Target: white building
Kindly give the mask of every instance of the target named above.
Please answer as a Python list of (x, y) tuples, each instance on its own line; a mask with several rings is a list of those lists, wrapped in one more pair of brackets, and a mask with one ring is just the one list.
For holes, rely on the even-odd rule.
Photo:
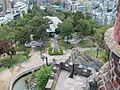
[(8, 14), (2, 17), (0, 17), (0, 24), (5, 23), (7, 23), (9, 21), (14, 20), (17, 16), (21, 16), (20, 15), (19, 13), (14, 13), (16, 14), (9, 13), (11, 14)]
[(28, 7), (28, 5), (24, 3), (20, 2), (17, 2), (14, 6), (13, 10), (14, 8), (14, 13), (18, 13), (19, 11), (20, 15), (22, 15), (22, 11), (26, 11), (24, 12), (27, 13)]
[(58, 24), (62, 23), (62, 22), (59, 18), (50, 16), (47, 16), (43, 18), (47, 18), (51, 21), (49, 21), (49, 27), (51, 28), (47, 29), (46, 28), (46, 32), (55, 32), (55, 28), (56, 30), (58, 28)]
[(93, 17), (99, 24), (103, 25), (107, 24), (111, 24), (115, 22), (114, 21), (116, 13), (115, 13), (117, 4), (116, 1), (117, 0), (97, 0), (95, 4), (95, 2), (96, 1), (92, 0), (90, 4), (90, 12), (93, 16)]
[(65, 0), (65, 9), (69, 11), (76, 12), (77, 9), (79, 4), (77, 1), (69, 0)]
[(21, 15), (22, 17), (22, 11), (26, 11), (24, 12), (27, 13), (28, 7), (28, 5), (24, 3), (20, 2), (18, 2), (13, 6), (15, 7), (10, 10), (8, 10), (6, 11), (6, 15), (5, 15), (1, 17), (0, 18), (0, 24), (3, 23), (7, 23), (7, 22), (15, 19), (16, 17)]

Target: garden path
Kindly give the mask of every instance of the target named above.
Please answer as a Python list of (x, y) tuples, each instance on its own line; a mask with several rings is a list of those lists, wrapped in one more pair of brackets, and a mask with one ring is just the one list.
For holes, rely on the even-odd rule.
[[(10, 82), (12, 79), (13, 78), (17, 75), (23, 72), (33, 68), (39, 65), (40, 66), (44, 64), (46, 64), (44, 63), (46, 62), (41, 60), (40, 51), (34, 51), (32, 48), (30, 55), (31, 56), (28, 61), (26, 61), (22, 63), (18, 64), (11, 68), (6, 70), (1, 73), (0, 74), (0, 90), (9, 90)], [(61, 61), (65, 61), (68, 57), (70, 55), (70, 51), (72, 50), (68, 50), (64, 52), (64, 55), (60, 55), (52, 56), (48, 55), (47, 52), (43, 53), (43, 55), (47, 56), (50, 63), (51, 61), (52, 63), (53, 58), (61, 62)]]
[(45, 62), (41, 60), (39, 53), (40, 52), (36, 52), (35, 50), (35, 53), (33, 49), (31, 52), (31, 58), (27, 61), (20, 64), (18, 64), (11, 68), (6, 70), (1, 73), (0, 74), (0, 90), (8, 90), (9, 88), (10, 82), (12, 78), (18, 74), (33, 68), (36, 66), (44, 64)]
[[(9, 88), (10, 82), (12, 78), (18, 74), (33, 68), (39, 65), (40, 66), (44, 64), (46, 64), (44, 63), (46, 62), (41, 60), (40, 51), (34, 51), (34, 49), (32, 49), (30, 55), (31, 56), (28, 61), (24, 62), (20, 64), (16, 65), (13, 67), (4, 71), (1, 73), (0, 74), (0, 90), (8, 90)], [(47, 50), (44, 54), (43, 52), (43, 55), (48, 57), (48, 61), (51, 62), (52, 62), (53, 59), (57, 60), (58, 62), (62, 62), (60, 61), (64, 62), (67, 58), (68, 60), (69, 55), (70, 57), (71, 49), (66, 49), (68, 50), (64, 50), (64, 55), (54, 55), (52, 56), (48, 55), (48, 54)], [(84, 49), (86, 48), (82, 49), (84, 48), (77, 48), (82, 51), (89, 50), (90, 50), (90, 48)], [(53, 42), (52, 44), (53, 41), (51, 39), (51, 46), (53, 46)]]

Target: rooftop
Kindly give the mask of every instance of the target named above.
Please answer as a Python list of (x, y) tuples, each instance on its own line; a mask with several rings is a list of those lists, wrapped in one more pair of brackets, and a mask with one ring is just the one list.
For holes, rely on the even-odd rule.
[(49, 26), (50, 28), (45, 31), (50, 32), (55, 32), (55, 29), (58, 28), (58, 24), (63, 22), (57, 17), (47, 16), (43, 18), (48, 18), (51, 22), (52, 20), (52, 24), (49, 24)]
[(79, 76), (77, 75), (73, 77), (75, 78), (69, 78), (70, 73), (66, 71), (62, 70), (59, 77), (55, 90), (87, 90), (87, 85), (86, 81), (87, 83), (87, 78), (83, 76)]

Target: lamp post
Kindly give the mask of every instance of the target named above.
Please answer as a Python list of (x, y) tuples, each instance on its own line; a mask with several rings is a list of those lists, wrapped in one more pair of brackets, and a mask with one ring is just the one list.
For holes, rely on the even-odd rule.
[(45, 57), (46, 61), (46, 65), (48, 66), (49, 65), (48, 62), (48, 57), (47, 56)]
[(44, 62), (44, 58), (47, 66), (49, 65), (48, 61), (48, 57), (41, 54), (41, 58)]
[(98, 58), (99, 50), (99, 48), (97, 48), (97, 51), (96, 58)]
[(75, 65), (73, 62), (72, 67), (72, 71), (70, 75), (68, 76), (71, 78), (73, 78), (74, 73), (74, 69)]

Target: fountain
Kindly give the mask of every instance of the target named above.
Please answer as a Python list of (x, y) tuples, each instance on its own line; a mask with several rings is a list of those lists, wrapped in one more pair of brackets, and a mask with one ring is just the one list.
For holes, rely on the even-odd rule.
[(13, 89), (11, 90), (27, 90), (28, 87), (27, 86), (25, 82), (25, 80), (29, 78), (31, 75), (32, 74), (27, 74), (29, 75), (23, 76), (17, 80), (13, 86)]

